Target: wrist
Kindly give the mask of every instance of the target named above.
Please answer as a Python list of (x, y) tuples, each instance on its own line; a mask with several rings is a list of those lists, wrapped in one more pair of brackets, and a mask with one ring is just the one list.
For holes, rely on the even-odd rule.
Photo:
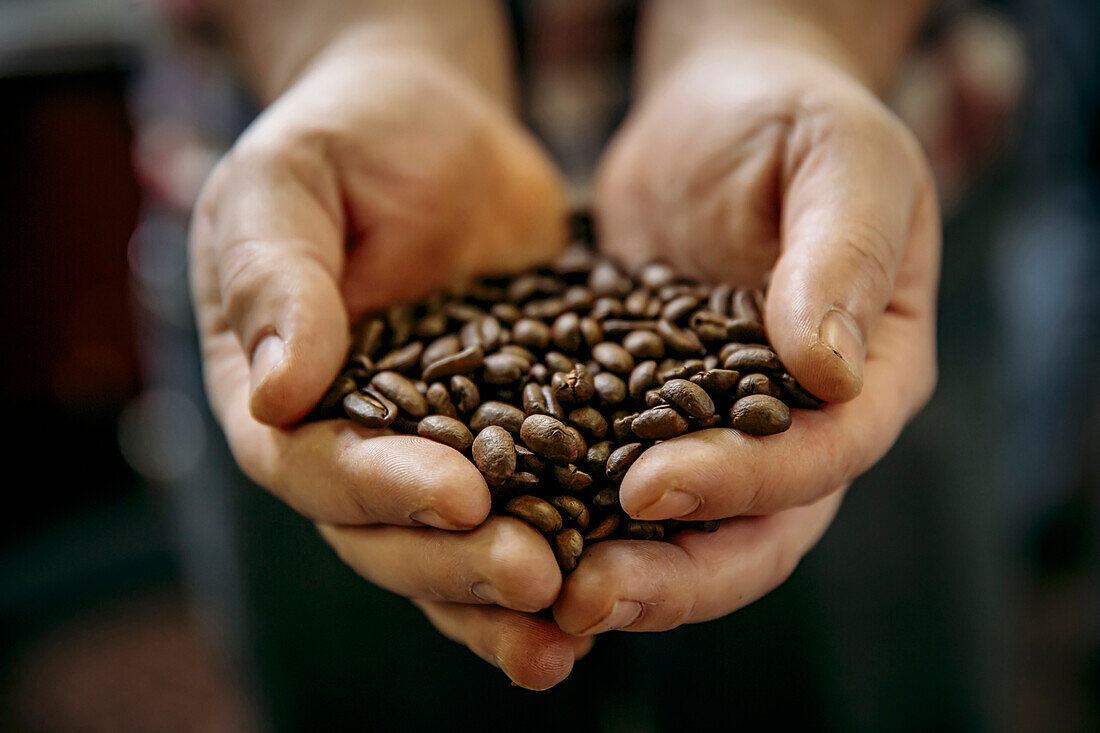
[(643, 19), (638, 84), (645, 91), (683, 62), (698, 55), (722, 50), (784, 52), (814, 58), (843, 72), (879, 95), (886, 90), (923, 15), (925, 0), (894, 2), (890, 0), (838, 0), (819, 2), (792, 0), (755, 1), (749, 0), (651, 0)]
[(505, 106), (513, 106), (515, 96), (512, 49), (506, 21), (499, 3), (494, 0), (408, 0), (398, 3), (385, 0), (323, 0), (283, 3), (266, 0), (210, 0), (217, 20), (251, 87), (264, 104), (274, 100), (319, 59), (361, 54), (412, 53), (431, 56), (461, 74)]

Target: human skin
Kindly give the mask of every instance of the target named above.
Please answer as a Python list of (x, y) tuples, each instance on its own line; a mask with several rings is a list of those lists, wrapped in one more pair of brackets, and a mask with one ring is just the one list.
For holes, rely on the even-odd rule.
[[(238, 462), (249, 476), (312, 520), (344, 561), (369, 580), (412, 599), (442, 632), (502, 669), (519, 685), (541, 690), (563, 680), (600, 630), (658, 630), (729, 613), (780, 583), (824, 530), (840, 502), (840, 487), (879, 458), (931, 390), (935, 375), (932, 330), (938, 246), (935, 200), (920, 155), (907, 134), (861, 83), (859, 56), (797, 6), (739, 17), (752, 3), (698, 3), (704, 27), (729, 32), (695, 35), (659, 2), (648, 9), (639, 103), (600, 167), (596, 203), (603, 245), (629, 262), (659, 256), (691, 274), (756, 284), (773, 263), (767, 325), (780, 355), (803, 384), (837, 404), (797, 416), (791, 431), (765, 440), (714, 430), (671, 442), (693, 458), (675, 462), (661, 445), (647, 452), (623, 479), (622, 504), (635, 517), (688, 516), (725, 519), (714, 535), (684, 534), (671, 543), (605, 542), (591, 548), (564, 586), (552, 554), (539, 533), (513, 518), (488, 518), (489, 492), (473, 464), (446, 446), (335, 421), (298, 425), (337, 373), (347, 352), (349, 323), (368, 312), (479, 273), (520, 268), (548, 257), (564, 243), (562, 189), (552, 166), (514, 118), (509, 54), (499, 8), (489, 2), (224, 2), (215, 3), (259, 96), (271, 103), (212, 174), (199, 199), (192, 228), (192, 274), (208, 394)], [(840, 313), (838, 326), (818, 327), (825, 312)], [(556, 623), (530, 613), (553, 604)]]

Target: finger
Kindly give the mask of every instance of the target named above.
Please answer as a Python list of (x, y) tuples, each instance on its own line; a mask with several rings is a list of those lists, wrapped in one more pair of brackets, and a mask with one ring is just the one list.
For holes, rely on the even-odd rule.
[(282, 426), (302, 418), (323, 394), (343, 362), (348, 344), (348, 319), (338, 286), (343, 260), (343, 221), (334, 177), (321, 156), (308, 146), (293, 151), (275, 146), (248, 145), (247, 137), (213, 174), (198, 202), (192, 234), (193, 280), (201, 332), (206, 337), (229, 331), (250, 364), (248, 405), (256, 420)]
[(554, 609), (554, 618), (567, 633), (589, 635), (615, 629), (634, 631), (659, 631), (723, 616), (758, 599), (782, 583), (792, 573), (801, 558), (822, 535), (835, 514), (843, 492), (838, 491), (814, 505), (759, 517), (738, 517), (724, 521), (714, 533), (684, 532), (669, 542), (629, 541), (605, 541), (590, 548), (564, 585)]
[(620, 487), (620, 500), (626, 513), (640, 519), (718, 519), (746, 514), (766, 514), (812, 503), (868, 469), (886, 453), (906, 423), (928, 398), (935, 382), (934, 351), (929, 345), (929, 325), (890, 313), (882, 319), (866, 364), (866, 387), (853, 401), (827, 404), (816, 410), (795, 410), (788, 431), (768, 437), (749, 436), (731, 429), (706, 430), (666, 441), (647, 449), (630, 468)]
[(386, 526), (369, 527), (323, 524), (318, 529), (344, 562), (369, 581), (404, 596), (416, 599), (474, 604), (494, 604), (520, 611), (534, 612), (551, 605), (560, 591), (561, 575), (550, 547), (536, 529), (514, 518), (492, 517), (472, 531), (460, 533)]
[(415, 603), (445, 636), (466, 646), (481, 658), (500, 669), (517, 685), (532, 690), (545, 690), (564, 680), (571, 672), (574, 662), (591, 648), (591, 643), (566, 634), (552, 621), (507, 609), (424, 601)]
[(929, 178), (921, 153), (906, 131), (884, 111), (865, 120), (809, 114), (794, 127), (793, 165), (786, 179), (781, 204), (781, 250), (768, 289), (766, 316), (768, 332), (783, 363), (806, 388), (828, 402), (852, 399), (862, 389), (867, 345), (873, 329), (892, 298), (896, 277), (912, 237), (921, 192), (930, 189)]

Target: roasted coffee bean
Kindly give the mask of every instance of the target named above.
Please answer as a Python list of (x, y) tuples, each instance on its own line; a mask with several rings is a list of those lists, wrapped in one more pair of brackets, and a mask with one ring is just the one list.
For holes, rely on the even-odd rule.
[(556, 347), (564, 351), (577, 351), (580, 347), (582, 339), (580, 328), (580, 319), (576, 312), (566, 312), (556, 318), (551, 328), (551, 338)]
[(729, 320), (726, 316), (707, 310), (699, 310), (692, 314), (689, 326), (701, 340), (707, 342), (728, 340), (728, 328)]
[(563, 573), (571, 572), (575, 568), (583, 550), (583, 540), (581, 534), (577, 530), (570, 528), (558, 533), (554, 538), (553, 547), (556, 559)]
[(357, 389), (357, 384), (355, 379), (345, 374), (341, 374), (335, 380), (321, 400), (318, 404), (316, 409), (320, 413), (326, 415), (334, 410), (343, 403), (345, 397)]
[(346, 395), (342, 402), (345, 411), (349, 418), (359, 424), (369, 428), (383, 428), (393, 423), (398, 414), (398, 409), (395, 404), (373, 390), (368, 389), (363, 391), (353, 391)]
[(631, 428), (635, 435), (644, 439), (666, 439), (685, 433), (689, 426), (687, 420), (676, 410), (669, 406), (657, 406), (644, 411), (631, 423)]
[(616, 531), (620, 523), (620, 516), (616, 513), (612, 513), (605, 518), (594, 528), (582, 536), (586, 543), (591, 543), (611, 537)]
[(444, 313), (451, 319), (464, 323), (468, 321), (476, 320), (486, 315), (483, 310), (469, 303), (459, 301), (451, 300), (444, 305)]
[(645, 393), (658, 385), (657, 370), (657, 362), (649, 360), (637, 364), (630, 374), (628, 381), (628, 390), (631, 397), (636, 400), (642, 399)]
[(763, 295), (758, 291), (743, 289), (735, 292), (732, 297), (731, 302), (732, 306), (731, 313), (735, 319), (760, 323), (764, 322), (761, 303)]
[(420, 420), (417, 427), (417, 433), (422, 437), (428, 438), (447, 445), (459, 451), (463, 452), (469, 449), (474, 439), (470, 429), (463, 423), (457, 419), (441, 415), (430, 415)]
[(562, 298), (567, 308), (573, 311), (583, 311), (591, 308), (595, 300), (591, 290), (584, 286), (570, 286), (563, 294)]
[(520, 430), (520, 437), (529, 448), (538, 454), (547, 458), (567, 462), (573, 462), (581, 455), (581, 451), (567, 425), (555, 418), (545, 415), (529, 415), (523, 420)]
[(402, 304), (389, 307), (386, 316), (390, 331), (390, 345), (396, 347), (404, 345), (411, 335), (414, 324), (414, 310), (411, 305)]
[(399, 373), (391, 371), (385, 371), (375, 374), (371, 381), (371, 386), (394, 403), (407, 414), (414, 417), (421, 417), (427, 415), (429, 407), (427, 400), (416, 388), (415, 383)]
[(609, 479), (616, 482), (622, 479), (629, 468), (641, 454), (644, 448), (641, 443), (633, 442), (622, 446), (614, 450), (606, 460), (606, 474)]
[(506, 297), (513, 303), (520, 304), (537, 295), (545, 296), (554, 295), (562, 292), (565, 287), (561, 281), (555, 278), (533, 274), (525, 274), (517, 277), (510, 283), (506, 291)]
[(735, 350), (726, 358), (723, 366), (727, 369), (737, 370), (744, 374), (751, 372), (769, 370), (778, 370), (781, 366), (775, 353), (769, 348), (761, 346), (747, 346)]
[(490, 314), (499, 320), (502, 324), (513, 325), (523, 318), (523, 313), (517, 306), (511, 303), (502, 302), (493, 304), (490, 309)]
[(423, 370), (423, 378), (428, 381), (451, 376), (457, 374), (470, 374), (483, 364), (484, 354), (481, 348), (476, 345), (462, 350), (457, 353), (440, 359), (432, 363)]
[(573, 464), (568, 464), (564, 466), (558, 465), (552, 466), (550, 470), (552, 476), (557, 483), (568, 490), (579, 494), (588, 488), (593, 482), (592, 476), (586, 472), (579, 469)]
[(700, 420), (706, 420), (713, 416), (715, 411), (715, 405), (709, 394), (701, 387), (687, 380), (681, 379), (674, 379), (664, 383), (660, 389), (660, 394), (665, 400), (679, 409), (690, 417)]
[(531, 318), (548, 320), (555, 318), (566, 311), (566, 305), (564, 299), (557, 297), (553, 297), (540, 300), (534, 300), (530, 301), (523, 306), (522, 310), (525, 316)]
[(533, 364), (528, 373), (528, 378), (541, 384), (545, 384), (550, 376), (550, 371), (545, 364), (539, 363)]
[(605, 473), (605, 467), (610, 455), (614, 449), (612, 441), (601, 441), (590, 446), (586, 454), (585, 461), (585, 466), (590, 473), (596, 475), (600, 475)]
[(503, 329), (499, 320), (489, 315), (465, 323), (460, 332), (460, 339), (463, 347), (480, 346), (487, 354), (502, 343)]
[(668, 404), (662, 395), (659, 389), (655, 388), (647, 391), (644, 397), (644, 402), (646, 406), (650, 408)]
[(607, 319), (602, 322), (602, 326), (605, 336), (612, 338), (623, 336), (635, 330), (644, 330), (655, 331), (658, 323), (654, 320), (637, 320)]
[(429, 313), (417, 320), (413, 328), (413, 332), (416, 337), (423, 339), (438, 337), (446, 332), (448, 320), (445, 314), (441, 311)]
[(675, 280), (675, 272), (669, 265), (658, 262), (646, 264), (638, 271), (638, 278), (645, 287), (655, 290), (669, 284)]
[(602, 372), (594, 376), (594, 385), (596, 393), (602, 405), (614, 405), (619, 403), (626, 399), (627, 395), (627, 385), (620, 377), (610, 372)]
[(450, 394), (445, 386), (442, 383), (436, 382), (428, 386), (425, 396), (429, 405), (430, 411), (435, 414), (443, 415), (448, 417), (457, 418), (458, 414), (457, 410), (451, 400)]
[(816, 409), (824, 405), (823, 401), (818, 398), (808, 391), (789, 374), (784, 372), (778, 377), (781, 384), (793, 407), (807, 409)]
[(632, 539), (655, 540), (660, 540), (664, 538), (665, 534), (665, 529), (664, 525), (658, 522), (651, 522), (636, 520), (628, 520), (623, 527), (623, 534), (627, 537)]
[(379, 371), (388, 371), (405, 372), (416, 364), (424, 350), (423, 344), (418, 341), (412, 341), (404, 346), (390, 352), (378, 361), (375, 366)]
[(435, 362), (458, 353), (462, 349), (461, 340), (458, 334), (444, 334), (432, 341), (423, 351), (420, 357), (422, 368), (426, 369), (427, 367)]
[(618, 441), (623, 442), (633, 439), (632, 422), (637, 418), (640, 413), (636, 412), (632, 413), (623, 412), (617, 412), (613, 415), (612, 426), (613, 435)]
[(702, 343), (697, 335), (691, 331), (680, 328), (669, 320), (658, 320), (656, 329), (658, 334), (663, 340), (668, 348), (677, 353), (688, 355), (703, 354), (705, 350)]
[(720, 396), (725, 394), (736, 387), (740, 376), (739, 372), (732, 370), (708, 368), (707, 370), (696, 374), (690, 377), (691, 382), (700, 386), (713, 396)]
[(643, 317), (648, 313), (651, 307), (650, 303), (652, 298), (648, 289), (641, 288), (633, 291), (623, 299), (624, 308), (627, 314), (636, 318)]
[(660, 318), (674, 323), (679, 321), (693, 312), (699, 304), (700, 299), (692, 295), (684, 294), (673, 299), (664, 306), (660, 312)]
[(593, 356), (599, 364), (610, 371), (622, 374), (629, 374), (634, 367), (634, 357), (620, 344), (605, 341), (596, 345), (592, 349)]
[(748, 374), (740, 380), (736, 392), (736, 400), (745, 396), (755, 394), (763, 394), (778, 398), (780, 395), (780, 390), (777, 384), (766, 375), (760, 373)]
[(555, 373), (551, 379), (551, 388), (557, 398), (562, 404), (573, 405), (582, 405), (588, 402), (595, 394), (595, 385), (594, 378), (585, 364), (578, 363), (567, 373)]
[(506, 344), (499, 347), (500, 353), (510, 354), (520, 358), (525, 362), (528, 372), (531, 367), (537, 360), (535, 354), (525, 347), (515, 344)]
[(540, 473), (545, 470), (547, 464), (542, 458), (529, 449), (522, 445), (518, 444), (515, 447), (517, 459), (517, 468), (522, 467), (524, 470), (536, 473)]
[(474, 410), (480, 402), (480, 393), (476, 384), (469, 378), (460, 374), (452, 376), (450, 382), (450, 391), (456, 401), (456, 407), (459, 413), (464, 415)]
[(646, 330), (633, 330), (626, 334), (622, 343), (623, 347), (636, 359), (654, 359), (662, 357), (665, 351), (664, 341), (655, 332)]
[(603, 331), (598, 320), (592, 317), (585, 317), (580, 319), (579, 326), (584, 344), (590, 348), (603, 340)]
[(475, 410), (470, 420), (470, 426), (473, 431), (479, 432), (490, 425), (497, 425), (504, 428), (514, 435), (518, 435), (525, 416), (523, 411), (507, 403), (496, 401), (485, 401)]
[(351, 349), (351, 353), (362, 355), (373, 358), (380, 347), (387, 327), (381, 318), (373, 317), (363, 322), (357, 331)]
[(594, 506), (602, 510), (618, 509), (620, 505), (618, 488), (609, 486), (601, 489), (594, 494), (591, 501)]
[(556, 351), (549, 351), (544, 356), (544, 360), (548, 368), (553, 372), (568, 372), (574, 367), (577, 362), (561, 353)]
[(561, 529), (563, 525), (562, 517), (550, 503), (533, 495), (526, 495), (516, 497), (508, 501), (505, 508), (508, 513), (523, 520), (543, 532), (555, 532)]
[(591, 269), (588, 280), (588, 287), (596, 297), (605, 296), (624, 297), (632, 291), (632, 284), (629, 278), (624, 275), (613, 265), (607, 262), (601, 262)]
[(567, 518), (582, 530), (586, 530), (590, 522), (590, 514), (588, 509), (584, 502), (574, 496), (568, 495), (559, 495), (549, 499), (550, 503), (558, 509), (563, 518)]
[(538, 489), (541, 483), (539, 477), (533, 473), (528, 471), (524, 471), (515, 473), (504, 482), (503, 486), (512, 494), (526, 494)]
[(765, 335), (763, 327), (759, 322), (746, 319), (733, 319), (727, 323), (727, 333), (726, 337), (740, 342), (753, 343), (759, 343), (765, 341)]
[(756, 394), (743, 397), (736, 401), (731, 409), (731, 426), (748, 434), (760, 436), (770, 435), (782, 432), (788, 429), (791, 423), (790, 409), (781, 400), (768, 395)]
[[(597, 264), (597, 259), (592, 249), (579, 241), (572, 244), (557, 257), (553, 264), (553, 269), (558, 273), (565, 275), (585, 275)], [(583, 238), (586, 235), (574, 235)]]
[(726, 284), (720, 284), (712, 289), (708, 299), (708, 310), (722, 316), (728, 316), (732, 315), (731, 304), (731, 300), (734, 290), (733, 286)]
[(602, 439), (607, 432), (608, 428), (608, 424), (602, 413), (590, 406), (586, 406), (572, 410), (568, 413), (568, 418), (569, 422), (578, 428), (597, 439)]
[(471, 448), (471, 455), (475, 464), (489, 483), (501, 483), (514, 474), (517, 466), (517, 458), (516, 447), (511, 434), (501, 426), (491, 425), (481, 430), (473, 441)]
[(513, 354), (504, 352), (498, 352), (485, 357), (483, 361), (483, 377), (485, 382), (492, 385), (503, 385), (512, 384), (520, 381), (530, 365), (522, 358)]
[(522, 318), (516, 322), (512, 329), (512, 339), (514, 343), (536, 349), (544, 349), (549, 345), (551, 337), (551, 328), (541, 321), (528, 318)]
[(601, 297), (595, 301), (590, 312), (591, 317), (600, 320), (611, 318), (616, 318), (624, 314), (624, 309), (621, 301), (613, 297)]

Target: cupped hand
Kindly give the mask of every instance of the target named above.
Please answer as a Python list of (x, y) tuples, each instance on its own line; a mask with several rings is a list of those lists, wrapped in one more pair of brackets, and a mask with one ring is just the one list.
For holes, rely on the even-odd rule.
[(349, 324), (368, 311), (407, 301), (473, 274), (512, 268), (548, 258), (563, 243), (565, 218), (559, 182), (551, 166), (503, 105), (432, 54), (412, 48), (345, 43), (321, 53), (299, 79), (256, 120), (212, 174), (201, 195), (192, 226), (192, 277), (208, 395), (235, 457), (246, 474), (314, 522), (342, 558), (365, 578), (415, 600), (442, 631), (502, 668), (520, 685), (545, 688), (563, 678), (591, 640), (570, 638), (551, 622), (526, 614), (552, 604), (562, 580), (551, 550), (536, 530), (512, 518), (486, 518), (491, 498), (479, 471), (460, 453), (433, 441), (362, 428), (345, 419), (298, 425), (341, 369), (349, 347)]
[(935, 380), (934, 316), (941, 232), (935, 193), (923, 155), (907, 130), (869, 91), (831, 63), (789, 47), (749, 43), (735, 48), (707, 48), (689, 55), (649, 91), (613, 142), (603, 162), (597, 186), (597, 216), (603, 247), (630, 263), (662, 258), (692, 276), (756, 287), (767, 284), (765, 326), (779, 358), (805, 387), (830, 403), (816, 411), (796, 410), (789, 431), (765, 439), (718, 428), (667, 441), (648, 450), (631, 468), (620, 488), (625, 511), (641, 519), (725, 519), (715, 534), (683, 533), (668, 543), (613, 541), (592, 546), (565, 584), (554, 615), (563, 630), (588, 635), (616, 627), (647, 632), (719, 617), (752, 601), (782, 582), (832, 521), (845, 485), (880, 459), (931, 394)]

